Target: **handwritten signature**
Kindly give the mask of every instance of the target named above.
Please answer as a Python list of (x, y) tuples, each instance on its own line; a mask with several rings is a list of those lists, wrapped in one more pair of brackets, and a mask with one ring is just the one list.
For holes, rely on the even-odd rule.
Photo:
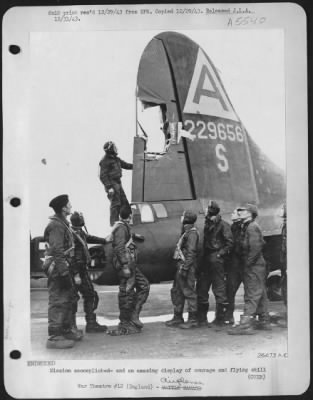
[(187, 384), (198, 385), (203, 385), (203, 382), (199, 381), (191, 381), (182, 377), (181, 377), (177, 379), (172, 379), (164, 377), (160, 379), (162, 383), (173, 384), (178, 384), (179, 386)]

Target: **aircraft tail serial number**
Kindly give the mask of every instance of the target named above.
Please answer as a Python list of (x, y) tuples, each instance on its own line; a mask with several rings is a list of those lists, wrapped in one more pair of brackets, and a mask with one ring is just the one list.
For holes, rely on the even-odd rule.
[(243, 142), (244, 138), (242, 128), (238, 125), (230, 124), (225, 124), (221, 122), (216, 123), (212, 121), (206, 123), (201, 120), (194, 121), (187, 119), (184, 124), (186, 131), (195, 136), (199, 139), (207, 139), (220, 140), (224, 141), (228, 140), (232, 142)]

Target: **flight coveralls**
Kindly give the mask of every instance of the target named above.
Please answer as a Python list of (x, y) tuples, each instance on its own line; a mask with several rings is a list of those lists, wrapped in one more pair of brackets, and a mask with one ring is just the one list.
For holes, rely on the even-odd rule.
[[(118, 301), (120, 313), (119, 317), (120, 321), (118, 331), (112, 331), (111, 334), (128, 334), (140, 332), (143, 325), (139, 320), (139, 314), (149, 295), (150, 285), (147, 279), (136, 265), (137, 257), (137, 252), (136, 247), (133, 241), (129, 224), (124, 221), (118, 221), (114, 226), (112, 231), (113, 263), (114, 268), (117, 270), (120, 282), (119, 287)], [(124, 273), (127, 269), (128, 274)]]
[(242, 258), (242, 253), (240, 244), (242, 231), (241, 226), (242, 225), (241, 221), (237, 221), (232, 223), (231, 227), (234, 243), (229, 262), (227, 262), (227, 272), (226, 289), (228, 305), (225, 320), (230, 323), (234, 323), (234, 317), (233, 315), (235, 307), (235, 297), (240, 285), (243, 281), (244, 273), (244, 264)]
[(216, 309), (215, 322), (222, 323), (225, 315), (227, 304), (225, 276), (225, 262), (232, 249), (233, 243), (233, 238), (230, 226), (227, 222), (223, 221), (219, 213), (213, 221), (209, 218), (206, 218), (204, 230), (204, 242), (203, 240), (204, 254), (203, 260), (197, 283), (198, 311), (198, 321), (201, 323), (207, 321), (207, 313), (209, 309), (209, 291), (211, 284), (216, 303)]
[(72, 233), (69, 227), (69, 222), (60, 215), (56, 215), (50, 217), (50, 221), (45, 229), (44, 234), (44, 238), (49, 246), (49, 253), (53, 258), (54, 262), (54, 266), (51, 270), (48, 276), (48, 293), (49, 297), (48, 312), (48, 332), (49, 336), (61, 336), (70, 332), (72, 325), (72, 309), (77, 301), (74, 286), (70, 272), (70, 267), (74, 253), (74, 241)]
[[(72, 227), (74, 238), (74, 243), (75, 247), (74, 252), (74, 258), (70, 268), (73, 281), (75, 275), (79, 274), (81, 281), (79, 285), (75, 284), (75, 288), (78, 299), (79, 299), (79, 292), (82, 296), (84, 301), (84, 307), (85, 317), (87, 324), (92, 324), (96, 323), (96, 315), (94, 312), (98, 306), (99, 298), (97, 293), (94, 288), (88, 273), (87, 268), (91, 264), (91, 259), (88, 248), (87, 243), (102, 244), (106, 243), (105, 239), (87, 234), (81, 227)], [(77, 301), (73, 308), (73, 313), (76, 314), (77, 310)]]
[(243, 224), (243, 232), (241, 238), (242, 255), (244, 264), (244, 316), (253, 317), (257, 315), (259, 316), (259, 320), (266, 321), (268, 320), (268, 302), (266, 286), (266, 282), (267, 270), (265, 261), (262, 253), (265, 242), (259, 225), (253, 220)]
[(185, 224), (183, 228), (183, 234), (181, 238), (181, 243), (180, 248), (183, 255), (183, 260), (177, 260), (177, 270), (171, 291), (171, 299), (174, 306), (174, 315), (178, 315), (182, 318), (185, 302), (187, 302), (189, 316), (188, 320), (197, 320), (197, 303), (196, 280), (197, 260), (197, 256), (199, 240), (199, 231), (191, 224)]
[(281, 246), (280, 255), (281, 277), (281, 285), (282, 295), (285, 306), (287, 306), (287, 227), (286, 220), (284, 217), (284, 219), (281, 232)]
[[(122, 206), (126, 206), (130, 208), (130, 206), (125, 193), (121, 183), (122, 169), (132, 170), (133, 165), (124, 161), (115, 155), (110, 154), (106, 153), (99, 163), (100, 167), (100, 179), (104, 186), (106, 192), (110, 201), (110, 225), (113, 226), (115, 222), (119, 220), (119, 213)], [(113, 196), (109, 192), (110, 188), (114, 190)]]

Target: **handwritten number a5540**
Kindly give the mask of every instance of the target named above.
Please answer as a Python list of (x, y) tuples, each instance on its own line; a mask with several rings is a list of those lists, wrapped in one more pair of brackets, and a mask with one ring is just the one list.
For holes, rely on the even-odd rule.
[(233, 18), (229, 18), (228, 20), (227, 27), (237, 26), (254, 25), (260, 25), (266, 22), (266, 17), (263, 17), (257, 18), (249, 16), (244, 16), (246, 17), (238, 17), (234, 19)]

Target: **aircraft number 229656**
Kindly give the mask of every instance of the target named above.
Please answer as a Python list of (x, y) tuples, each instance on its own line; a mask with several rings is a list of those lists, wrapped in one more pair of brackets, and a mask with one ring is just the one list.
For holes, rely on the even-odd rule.
[[(225, 124), (221, 122), (216, 123), (212, 121), (206, 123), (201, 120), (195, 121), (187, 119), (185, 122), (186, 130), (191, 134), (196, 134), (197, 139), (219, 139), (224, 141), (229, 140), (233, 142), (242, 142), (244, 141), (243, 137), (243, 133), (241, 127), (237, 125), (229, 124)], [(195, 132), (197, 126), (200, 128), (198, 132)]]

